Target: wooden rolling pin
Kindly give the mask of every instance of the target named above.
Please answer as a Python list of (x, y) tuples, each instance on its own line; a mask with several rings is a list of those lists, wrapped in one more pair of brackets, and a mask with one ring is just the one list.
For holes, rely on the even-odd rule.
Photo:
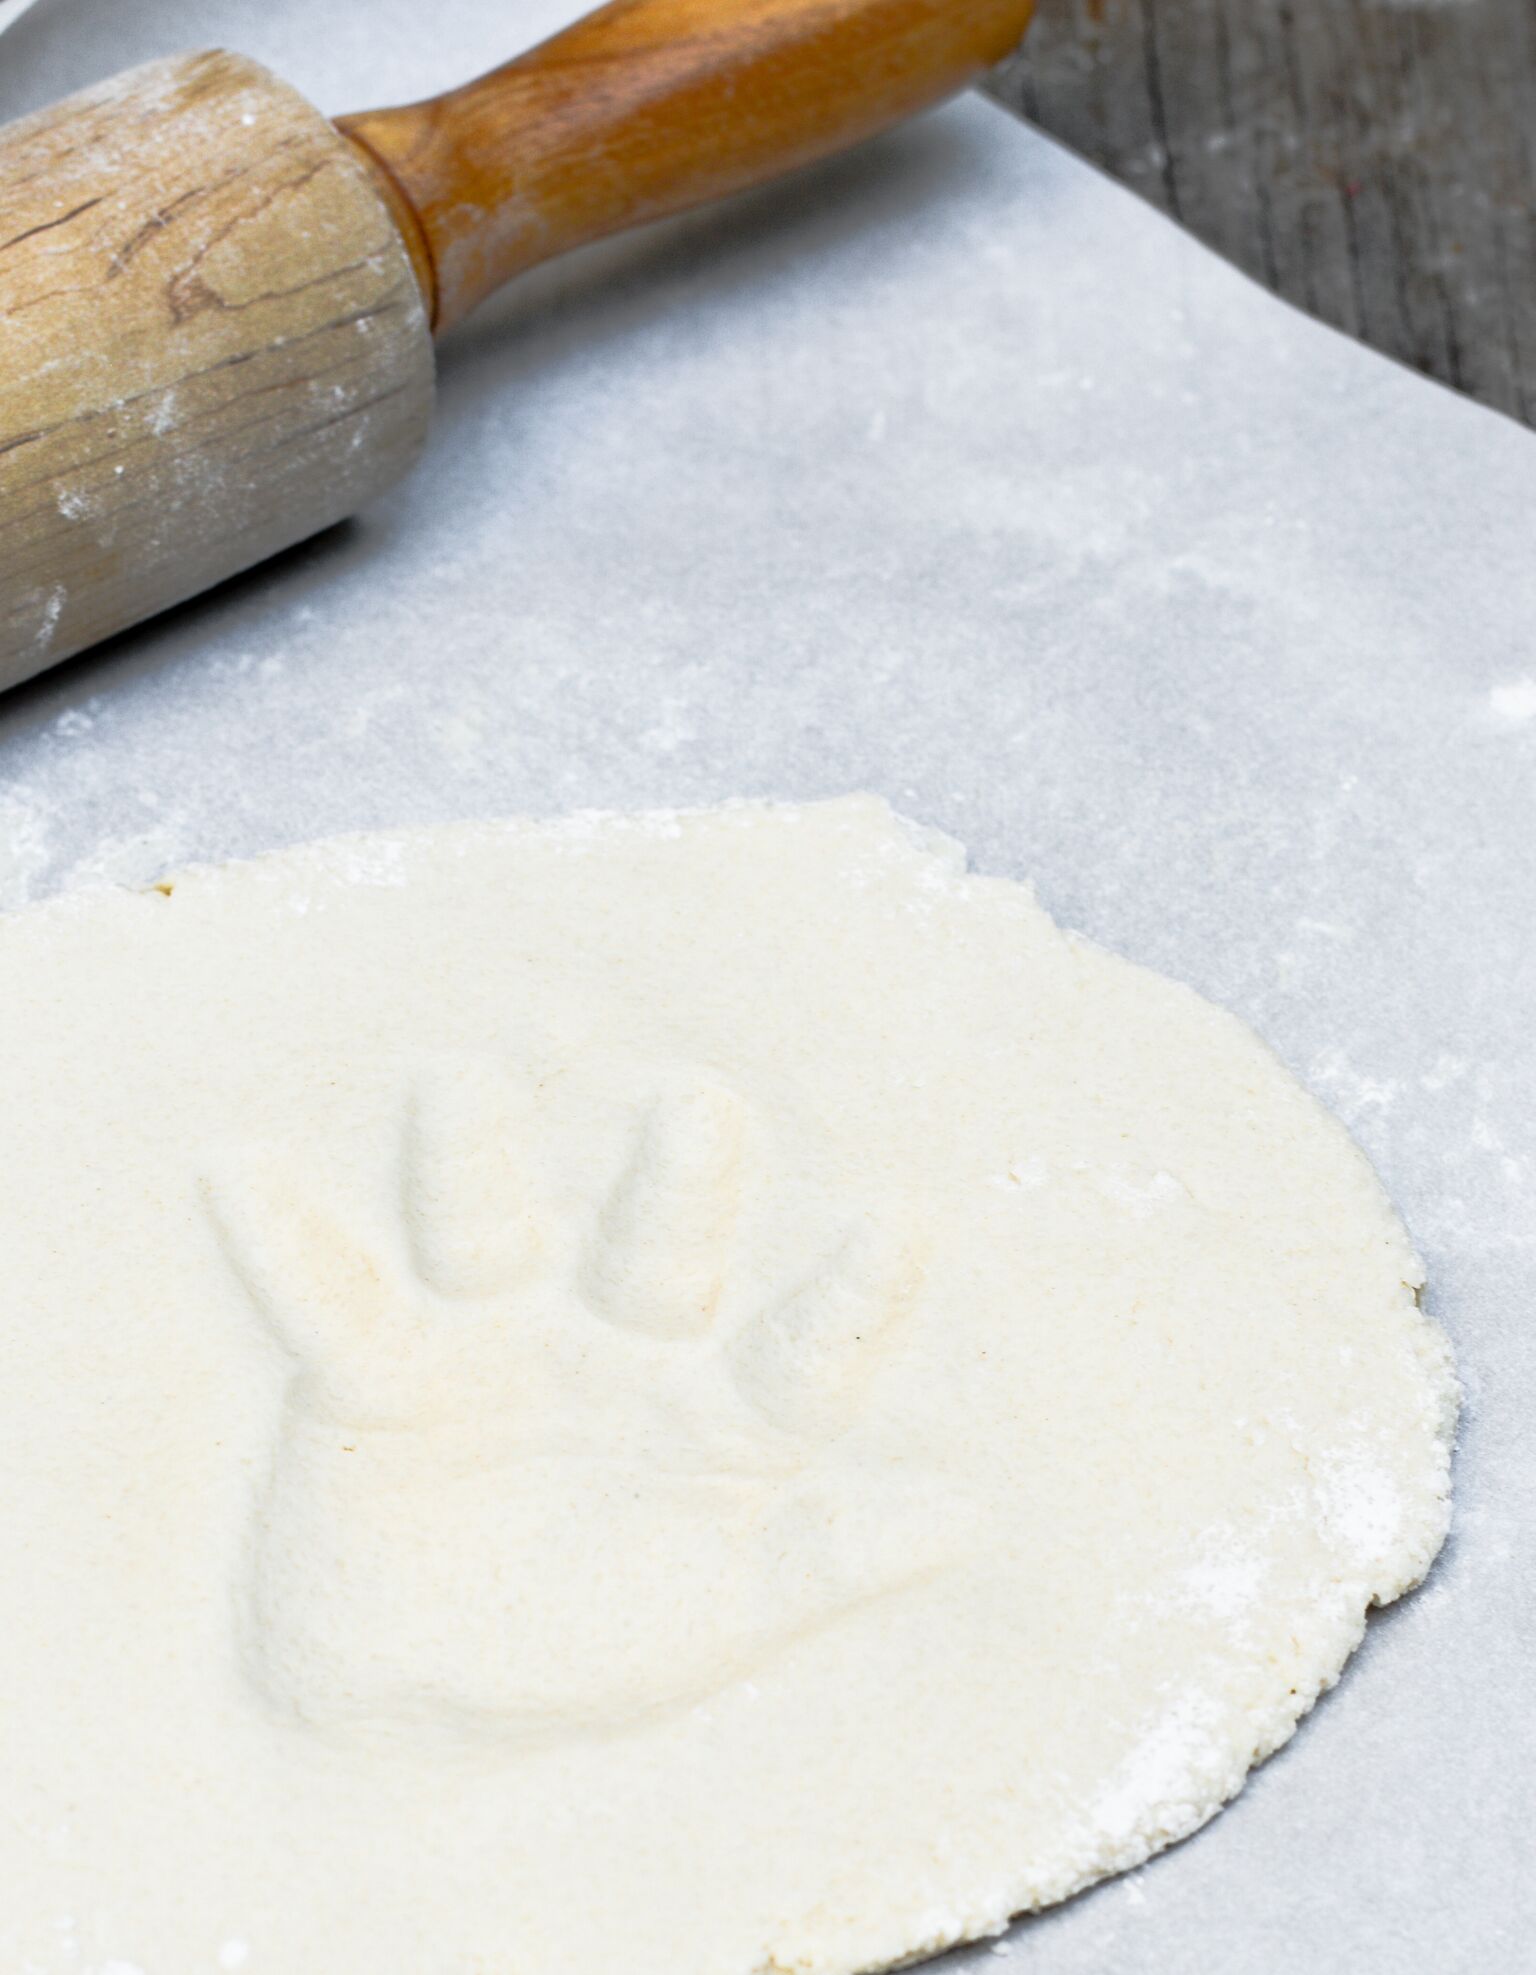
[(436, 101), (329, 121), (254, 61), (221, 51), (176, 57), (128, 73), (0, 131), (0, 689), (22, 680), (342, 519), (393, 483), (420, 453), (434, 400), (433, 340), (514, 275), (573, 247), (753, 185), (852, 144), (956, 91), (1011, 51), (1026, 30), (1034, 0), (619, 0), (516, 61)]

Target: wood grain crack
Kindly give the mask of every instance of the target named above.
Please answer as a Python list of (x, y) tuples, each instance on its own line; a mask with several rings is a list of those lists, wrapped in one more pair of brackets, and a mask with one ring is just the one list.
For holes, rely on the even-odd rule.
[(17, 234), (0, 245), (0, 255), (28, 241), (66, 226), (104, 203), (106, 195), (101, 194), (82, 203), (61, 216), (35, 225)]

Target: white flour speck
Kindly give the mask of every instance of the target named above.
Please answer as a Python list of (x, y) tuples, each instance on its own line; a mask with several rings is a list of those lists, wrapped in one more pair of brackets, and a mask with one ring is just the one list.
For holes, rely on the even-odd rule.
[(1314, 1062), (1310, 1073), (1312, 1082), (1348, 1125), (1355, 1122), (1364, 1110), (1389, 1110), (1399, 1094), (1400, 1086), (1395, 1080), (1375, 1078), (1357, 1071), (1339, 1049), (1325, 1050)]
[(226, 1970), (238, 1970), (246, 1964), (250, 1955), (250, 1945), (242, 1939), (235, 1938), (227, 1941), (220, 1948), (218, 1958), (220, 1968)]
[(1231, 1762), (1221, 1740), (1222, 1712), (1212, 1697), (1192, 1689), (1175, 1698), (1149, 1732), (1120, 1765), (1091, 1813), (1096, 1830), (1115, 1845), (1155, 1837), (1167, 1839), (1183, 1835), (1201, 1821), (1210, 1803), (1229, 1793)]
[(1536, 678), (1527, 677), (1492, 688), (1487, 697), (1487, 710), (1496, 724), (1506, 727), (1524, 726), (1536, 719)]
[(658, 720), (640, 735), (640, 745), (649, 753), (665, 755), (673, 754), (693, 743), (696, 738), (696, 731), (683, 702), (670, 699), (660, 706)]
[(1174, 1592), (1176, 1598), (1220, 1618), (1237, 1619), (1250, 1609), (1257, 1597), (1264, 1571), (1262, 1560), (1251, 1551), (1234, 1547), (1225, 1553), (1213, 1553), (1181, 1572), (1175, 1582)]
[(1335, 1545), (1363, 1567), (1369, 1565), (1400, 1542), (1403, 1522), (1403, 1503), (1392, 1476), (1363, 1451), (1329, 1453), (1313, 1466), (1312, 1480), (1324, 1529)]
[(107, 885), (145, 885), (164, 875), (167, 870), (185, 861), (189, 851), (174, 823), (158, 823), (146, 829), (106, 839), (71, 868), (65, 880), (65, 890)]
[(1423, 1088), (1432, 1092), (1439, 1092), (1465, 1075), (1469, 1066), (1465, 1060), (1441, 1051), (1429, 1069), (1421, 1075), (1420, 1082)]
[(996, 1189), (1035, 1191), (1049, 1184), (1049, 1172), (1045, 1161), (1037, 1156), (1011, 1161), (1006, 1171), (991, 1177), (988, 1183)]
[(462, 770), (467, 770), (483, 758), (486, 745), (483, 723), (477, 714), (463, 708), (431, 720), (428, 729), (433, 741), (450, 763)]
[(1142, 1183), (1124, 1174), (1101, 1170), (1092, 1175), (1094, 1184), (1106, 1197), (1127, 1208), (1134, 1219), (1148, 1219), (1161, 1210), (1190, 1199), (1188, 1191), (1174, 1175), (1159, 1171)]
[(67, 591), (62, 585), (53, 587), (46, 595), (39, 594), (36, 600), (41, 607), (38, 627), (33, 636), (34, 651), (46, 652), (52, 645), (59, 620), (67, 600)]
[(11, 910), (27, 903), (33, 897), (36, 880), (41, 876), (50, 859), (48, 809), (23, 788), (0, 792), (0, 910)]

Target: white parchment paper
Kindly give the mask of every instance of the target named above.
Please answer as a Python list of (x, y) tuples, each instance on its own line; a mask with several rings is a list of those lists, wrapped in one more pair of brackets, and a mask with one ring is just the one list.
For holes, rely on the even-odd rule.
[[(795, 183), (543, 272), (492, 306), (444, 350), (437, 437), (413, 482), (355, 524), (0, 703), (0, 904), (363, 826), (497, 813), (874, 789), (967, 842), (982, 868), (1030, 877), (1058, 917), (1237, 1009), (1358, 1134), (1414, 1230), (1469, 1387), (1454, 1540), (1427, 1588), (1380, 1620), (1339, 1689), (1207, 1832), (1140, 1872), (1016, 1930), (1000, 1961), (1040, 1975), (1518, 1970), (1536, 1937), (1530, 1831), (1536, 1827), (1536, 1045), (1536, 439), (1303, 321), (1002, 111), (972, 100)], [(332, 111), (418, 96), (490, 65), (578, 11), (559, 0), (138, 0), (42, 0), (0, 47), (0, 115), (12, 116), (134, 60), (221, 41), (266, 59)]]

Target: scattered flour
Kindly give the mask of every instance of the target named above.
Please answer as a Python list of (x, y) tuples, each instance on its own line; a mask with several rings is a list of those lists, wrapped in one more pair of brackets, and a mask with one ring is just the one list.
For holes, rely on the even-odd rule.
[(1522, 727), (1536, 719), (1536, 678), (1526, 677), (1492, 688), (1487, 697), (1487, 710), (1494, 722), (1503, 727)]
[(174, 823), (160, 822), (141, 830), (106, 839), (70, 869), (64, 887), (73, 890), (105, 885), (138, 886), (149, 884), (186, 859), (189, 850), (185, 839)]
[(0, 792), (0, 910), (13, 910), (27, 903), (35, 896), (37, 882), (50, 860), (51, 807), (22, 787)]

